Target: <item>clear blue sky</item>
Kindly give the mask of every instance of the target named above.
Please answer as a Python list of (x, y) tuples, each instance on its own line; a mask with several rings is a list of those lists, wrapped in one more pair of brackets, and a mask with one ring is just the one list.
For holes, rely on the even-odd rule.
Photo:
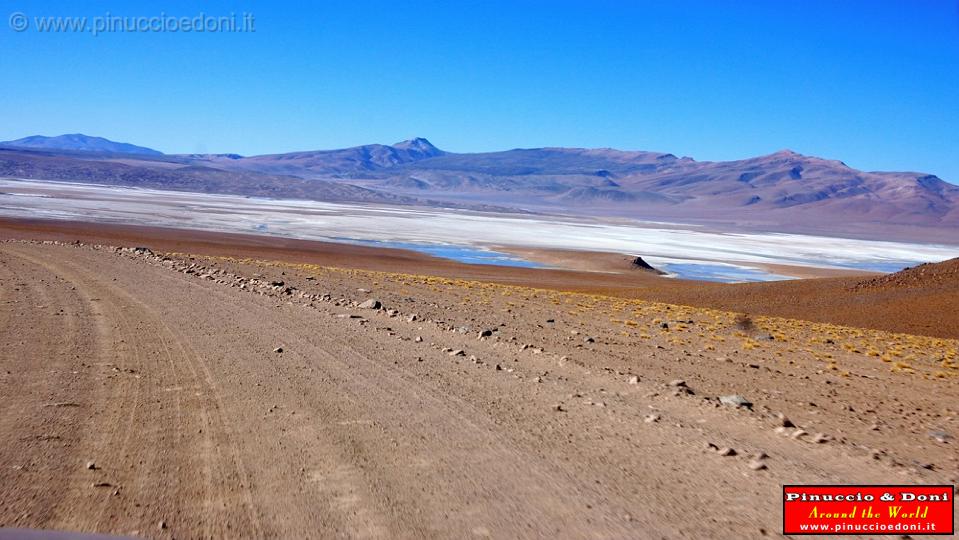
[[(126, 3), (4, 1), (0, 32), (0, 141), (35, 134), (87, 133), (173, 152), (234, 152), (250, 154), (339, 147), (422, 136), (450, 151), (485, 151), (518, 147), (571, 146), (659, 150), (706, 160), (736, 159), (786, 149), (837, 159), (866, 170), (920, 170), (959, 183), (959, 4), (956, 0), (736, 2), (582, 2), (315, 2), (289, 8), (260, 3), (166, 3), (157, 8)], [(255, 33), (116, 33), (112, 34), (13, 32), (7, 22), (12, 11), (34, 16), (160, 15), (254, 13)]]

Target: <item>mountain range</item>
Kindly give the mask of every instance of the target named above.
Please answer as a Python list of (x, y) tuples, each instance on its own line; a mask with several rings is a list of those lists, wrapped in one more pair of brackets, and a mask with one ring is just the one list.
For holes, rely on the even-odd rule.
[(517, 149), (484, 153), (454, 153), (442, 151), (421, 137), (391, 145), (373, 144), (343, 149), (297, 152), (246, 157), (234, 154), (164, 154), (152, 149), (81, 135), (65, 135), (57, 137), (33, 137), (0, 143), (0, 176), (284, 198), (458, 207), (479, 210), (509, 210), (639, 219), (711, 225), (726, 229), (816, 233), (842, 236), (955, 242), (959, 235), (959, 188), (925, 172), (863, 172), (842, 163), (785, 150), (764, 156), (727, 162), (699, 161), (666, 153), (604, 149), (558, 148)]

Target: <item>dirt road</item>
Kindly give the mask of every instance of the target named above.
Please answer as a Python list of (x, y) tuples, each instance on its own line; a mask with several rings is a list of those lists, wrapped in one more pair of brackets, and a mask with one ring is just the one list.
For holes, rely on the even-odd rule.
[[(88, 247), (2, 242), (0, 256), (0, 525), (163, 537), (413, 538), (518, 537), (601, 538), (715, 538), (779, 536), (782, 483), (907, 483), (956, 482), (956, 377), (938, 378), (890, 372), (888, 364), (839, 349), (831, 360), (850, 372), (841, 377), (811, 355), (782, 356), (790, 340), (735, 355), (706, 331), (633, 340), (590, 309), (565, 309), (548, 295), (507, 302), (505, 290), (494, 289), (497, 300), (464, 300), (465, 286), (351, 273), (327, 274), (242, 263), (220, 263), (212, 276), (207, 262), (143, 257)], [(716, 396), (741, 392), (756, 402), (752, 410), (721, 406)], [(784, 433), (776, 412), (785, 413), (810, 434)], [(359, 309), (354, 303), (376, 294), (386, 309)], [(711, 446), (735, 449), (735, 455), (723, 456)], [(940, 442), (926, 433), (931, 429), (943, 430)], [(956, 343), (940, 340), (944, 355)]]

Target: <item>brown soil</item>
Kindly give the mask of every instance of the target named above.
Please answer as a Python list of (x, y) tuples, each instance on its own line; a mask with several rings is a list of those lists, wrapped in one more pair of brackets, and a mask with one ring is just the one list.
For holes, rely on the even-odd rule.
[[(5, 242), (0, 251), (0, 527), (44, 528), (158, 537), (588, 538), (757, 538), (779, 532), (782, 483), (955, 483), (959, 478), (959, 458), (952, 437), (959, 432), (957, 342), (757, 316), (748, 329), (735, 314), (699, 308), (462, 280), (284, 262), (259, 263), (224, 257), (166, 256), (101, 247)], [(718, 395), (741, 394), (754, 403), (751, 410), (720, 405)], [(383, 309), (360, 309), (357, 304), (372, 297), (383, 303)], [(737, 454), (723, 457), (714, 448), (734, 448)], [(782, 427), (782, 414), (801, 428)]]

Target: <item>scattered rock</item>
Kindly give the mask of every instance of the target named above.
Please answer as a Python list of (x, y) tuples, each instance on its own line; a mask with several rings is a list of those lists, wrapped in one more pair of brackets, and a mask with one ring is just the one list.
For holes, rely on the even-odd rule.
[(737, 454), (736, 450), (730, 447), (723, 447), (717, 451), (718, 455), (723, 457), (727, 457), (736, 456)]
[(668, 330), (669, 328), (669, 326), (667, 322), (664, 322), (660, 323), (659, 327), (664, 330)]
[(647, 423), (654, 423), (658, 422), (661, 418), (662, 417), (658, 414), (652, 413), (654, 414), (647, 414), (644, 418), (644, 422)]
[(820, 444), (826, 443), (832, 440), (832, 437), (826, 434), (820, 432), (815, 434), (812, 441), (813, 443)]
[(492, 330), (487, 329), (480, 332), (478, 337), (481, 338), (488, 337), (492, 336), (493, 332)]
[(464, 356), (465, 356), (465, 352), (462, 350), (453, 350), (448, 352), (449, 356), (457, 357)]
[(277, 347), (273, 349), (273, 353), (280, 353), (284, 352), (284, 349), (281, 347)]
[(781, 427), (786, 428), (790, 428), (795, 427), (795, 424), (782, 413), (776, 413), (777, 419)]
[(640, 380), (638, 376), (632, 375), (628, 380), (628, 384), (634, 385), (638, 384)]
[(728, 395), (720, 396), (719, 400), (722, 404), (732, 406), (738, 408), (744, 408), (751, 409), (753, 404), (741, 395), (737, 395)]
[(158, 527), (159, 529), (164, 530), (168, 528), (167, 524), (165, 521), (161, 520), (160, 522), (159, 520)]
[(418, 320), (418, 316), (415, 314), (411, 314), (407, 317), (407, 321), (410, 322), (414, 322)]
[(676, 379), (669, 382), (667, 386), (676, 387), (687, 387), (687, 384), (685, 380), (680, 379)]
[(585, 343), (595, 343), (595, 339), (591, 337), (587, 337), (583, 339)]
[(423, 338), (420, 336), (416, 336), (414, 340), (415, 342), (419, 343), (423, 341)]
[(751, 470), (758, 471), (767, 469), (768, 467), (763, 461), (757, 460), (751, 460), (748, 465)]
[(96, 470), (97, 468), (96, 464), (92, 461), (90, 461), (86, 463), (86, 468), (89, 470)]

